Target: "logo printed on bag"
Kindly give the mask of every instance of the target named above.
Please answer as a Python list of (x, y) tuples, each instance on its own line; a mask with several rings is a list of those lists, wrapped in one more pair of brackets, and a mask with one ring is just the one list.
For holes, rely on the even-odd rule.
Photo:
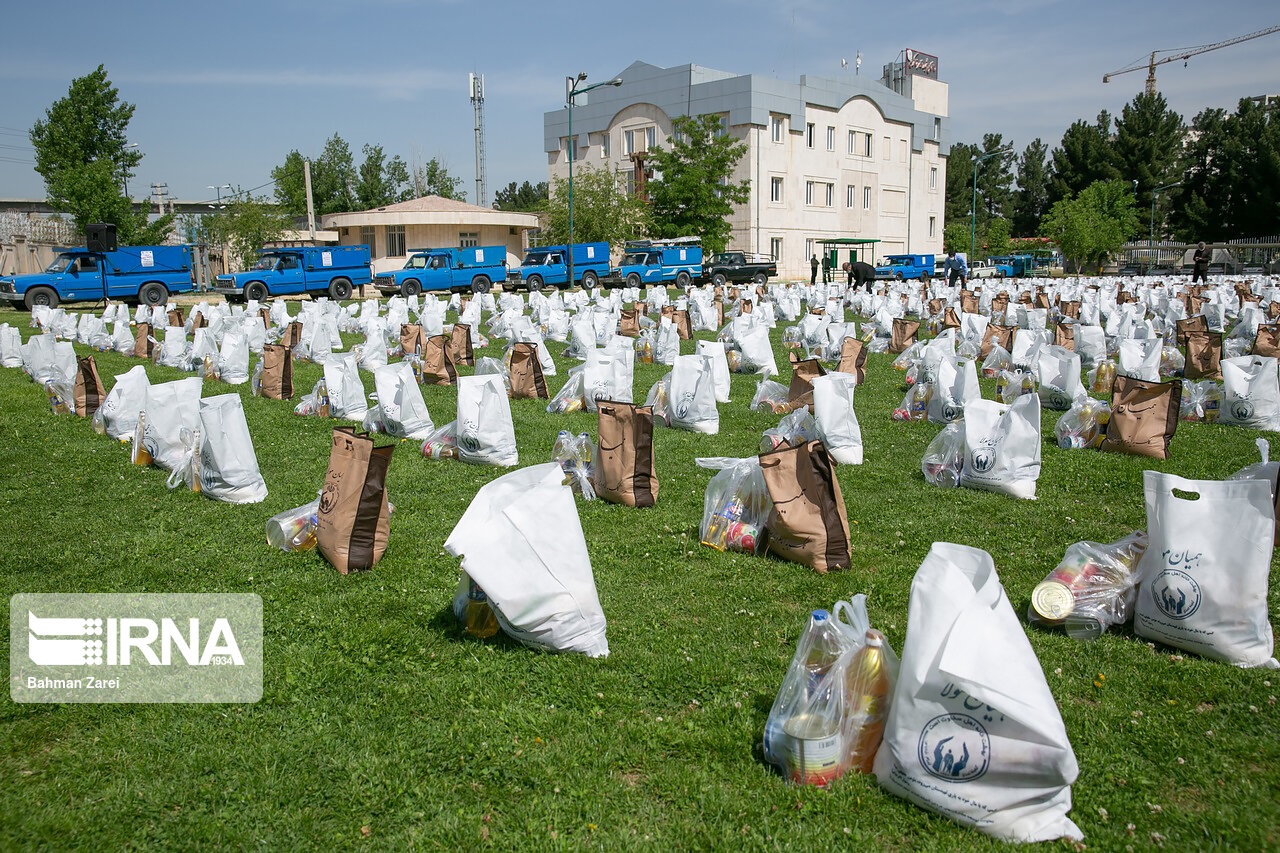
[(945, 421), (953, 421), (959, 419), (963, 412), (961, 407), (951, 404), (944, 404), (942, 408), (942, 416)]
[(951, 782), (968, 782), (979, 778), (985, 774), (990, 762), (990, 741), (986, 731), (979, 721), (969, 715), (953, 713), (935, 717), (924, 726), (919, 739), (918, 758), (923, 769), (934, 777)]
[(981, 473), (985, 473), (989, 471), (994, 467), (995, 461), (995, 455), (994, 448), (985, 447), (974, 451), (971, 456), (971, 468), (976, 472)]
[[(1187, 572), (1167, 567), (1156, 579), (1151, 588), (1153, 600), (1159, 610), (1171, 619), (1181, 620), (1189, 617), (1197, 611), (1201, 603), (1202, 597), (1199, 585)], [(1184, 561), (1188, 564), (1199, 562), (1200, 554)]]
[(1233, 418), (1238, 421), (1246, 421), (1250, 419), (1255, 411), (1251, 400), (1247, 398), (1240, 398), (1232, 402), (1231, 406), (1231, 410)]
[(319, 513), (327, 515), (332, 512), (338, 502), (339, 494), (338, 484), (334, 481), (325, 485), (320, 497), (319, 508)]

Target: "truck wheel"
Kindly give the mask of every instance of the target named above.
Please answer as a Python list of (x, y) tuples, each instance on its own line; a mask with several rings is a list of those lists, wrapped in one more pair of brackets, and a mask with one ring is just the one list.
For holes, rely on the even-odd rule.
[(724, 286), (727, 282), (726, 276), (722, 273), (715, 273), (712, 277), (712, 284), (719, 287)]
[(903, 276), (902, 272), (898, 272), (894, 274), (894, 278), (899, 281), (903, 281)]
[(244, 295), (246, 300), (263, 301), (268, 297), (269, 293), (268, 289), (264, 283), (260, 282), (251, 282), (245, 286)]
[(139, 292), (138, 298), (141, 303), (152, 306), (166, 304), (169, 294), (167, 289), (164, 285), (154, 282), (143, 285)]
[(767, 275), (762, 272), (757, 272), (753, 277), (753, 283), (757, 285), (762, 285), (766, 284), (768, 279)]
[(38, 305), (54, 308), (59, 304), (59, 298), (55, 290), (44, 287), (36, 287), (28, 290), (24, 298), (25, 307), (29, 310)]
[(490, 291), (491, 285), (491, 281), (487, 276), (479, 275), (474, 278), (472, 284), (472, 293), (486, 293)]
[(641, 284), (641, 277), (636, 273), (629, 273), (626, 278), (626, 283), (628, 287), (638, 288)]
[(350, 281), (344, 278), (334, 279), (330, 284), (329, 289), (329, 294), (332, 299), (339, 301), (346, 300), (351, 298), (352, 290), (352, 285)]
[(531, 293), (535, 291), (541, 291), (544, 286), (543, 280), (541, 276), (536, 274), (530, 276), (527, 280), (527, 291)]
[(406, 296), (411, 296), (419, 294), (421, 291), (421, 287), (418, 281), (413, 279), (408, 279), (402, 283), (402, 293)]
[(677, 287), (683, 289), (689, 286), (692, 281), (691, 277), (687, 271), (681, 271), (676, 275), (675, 283)]
[(588, 270), (583, 275), (581, 279), (581, 286), (585, 289), (592, 289), (597, 287), (599, 281), (597, 273), (592, 270)]

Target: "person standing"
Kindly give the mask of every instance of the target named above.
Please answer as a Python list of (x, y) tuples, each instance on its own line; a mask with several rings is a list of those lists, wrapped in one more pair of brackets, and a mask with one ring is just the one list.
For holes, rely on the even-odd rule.
[(811, 256), (811, 278), (810, 282), (811, 286), (816, 286), (819, 263), (816, 255)]
[(831, 263), (829, 255), (824, 253), (822, 260), (823, 283), (827, 284), (831, 282)]
[(1192, 283), (1201, 282), (1206, 282), (1208, 269), (1211, 256), (1211, 250), (1208, 250), (1205, 243), (1202, 241), (1198, 243), (1193, 256), (1193, 272)]
[(948, 286), (954, 286), (958, 277), (962, 285), (967, 284), (968, 278), (968, 271), (967, 264), (964, 258), (958, 256), (954, 250), (947, 251), (947, 258), (944, 264), (944, 274), (948, 275)]

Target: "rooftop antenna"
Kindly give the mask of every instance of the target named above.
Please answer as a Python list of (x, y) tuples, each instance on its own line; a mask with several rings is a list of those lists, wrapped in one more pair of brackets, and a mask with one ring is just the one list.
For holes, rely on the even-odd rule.
[(475, 73), (469, 73), (469, 96), (475, 112), (475, 145), (476, 167), (476, 204), (482, 207), (487, 207), (486, 157), (484, 133), (484, 77)]
[(860, 73), (860, 69), (862, 62), (862, 55), (860, 51), (856, 53), (855, 64), (855, 74), (857, 77)]

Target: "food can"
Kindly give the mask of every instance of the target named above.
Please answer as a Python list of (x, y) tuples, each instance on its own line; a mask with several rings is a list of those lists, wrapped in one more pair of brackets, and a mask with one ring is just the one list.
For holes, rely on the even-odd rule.
[(1032, 594), (1032, 605), (1037, 614), (1050, 622), (1059, 622), (1071, 614), (1075, 606), (1075, 598), (1071, 589), (1065, 584), (1057, 580), (1050, 579), (1042, 582), (1035, 587)]
[(787, 737), (787, 773), (793, 783), (825, 787), (837, 778), (844, 749), (843, 734), (838, 724), (831, 731), (831, 725), (828, 721), (814, 715), (804, 714), (792, 718), (783, 724), (783, 732)]
[(757, 526), (741, 521), (734, 521), (727, 526), (726, 543), (728, 548), (750, 554), (755, 553), (759, 539), (759, 530)]

